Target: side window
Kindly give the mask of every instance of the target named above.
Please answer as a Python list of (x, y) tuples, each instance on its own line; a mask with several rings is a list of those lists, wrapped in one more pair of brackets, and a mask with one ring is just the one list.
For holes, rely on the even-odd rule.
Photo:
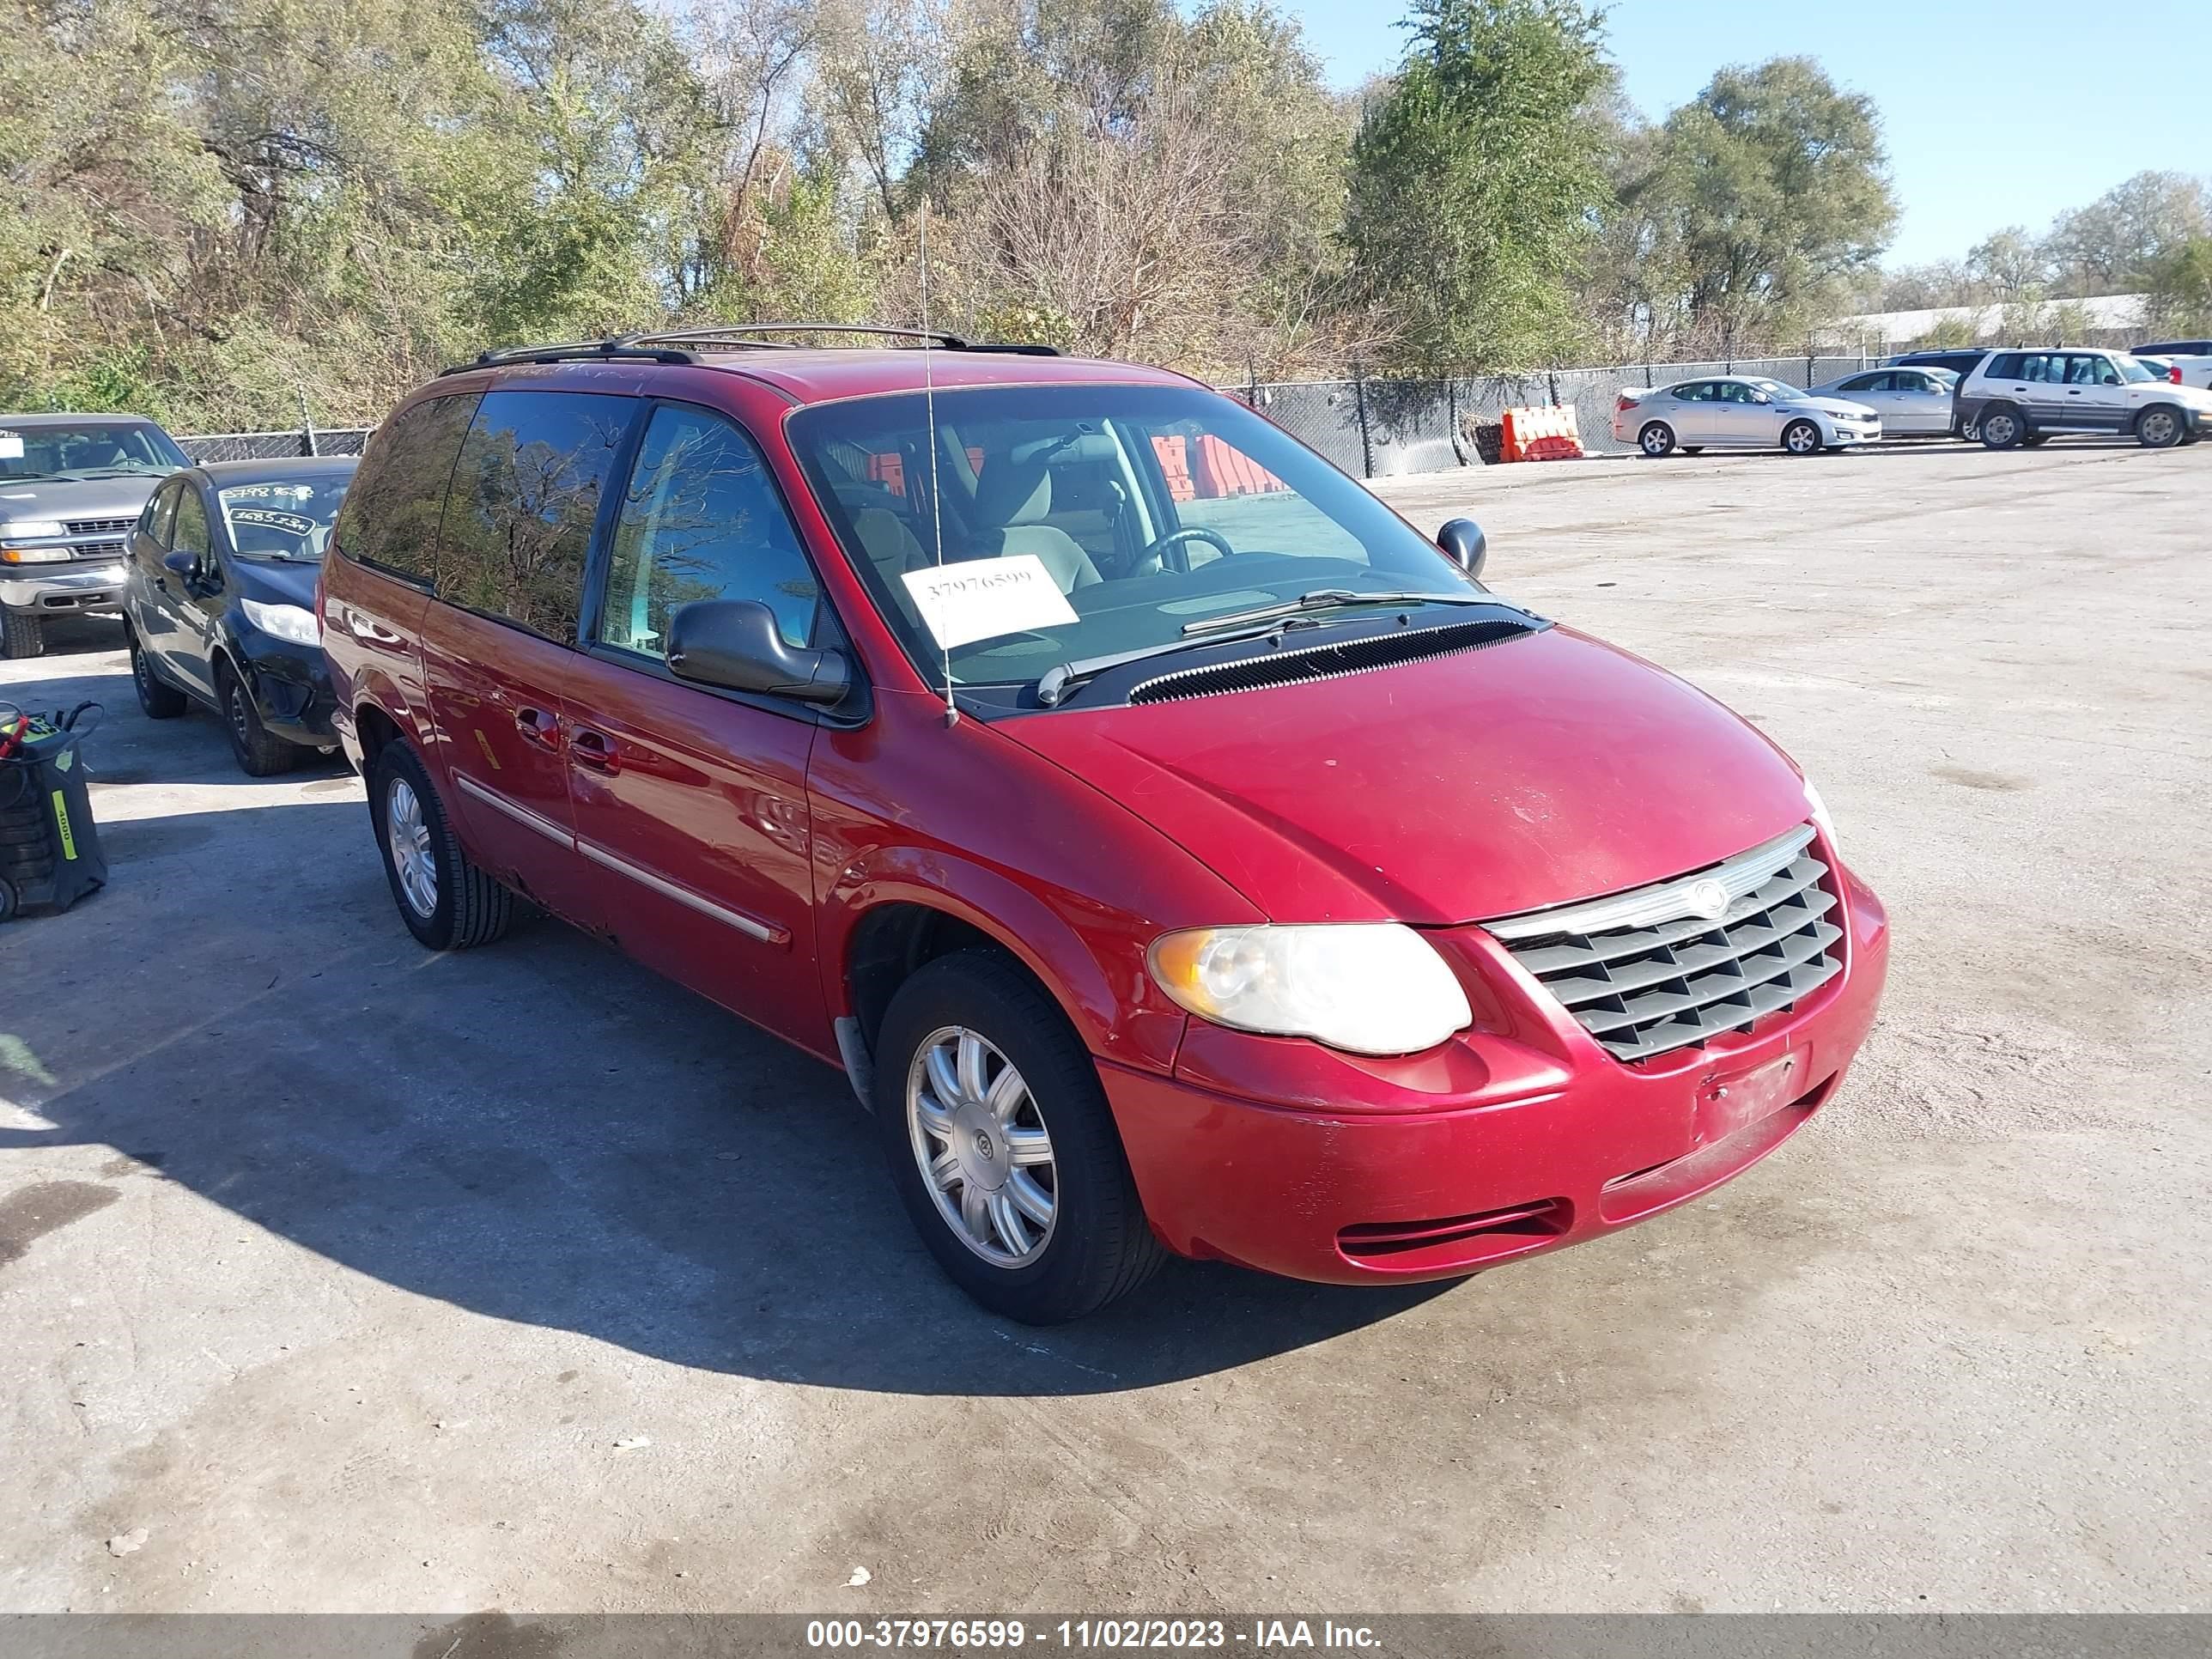
[(209, 556), (210, 550), (210, 526), (204, 506), (197, 490), (186, 488), (180, 490), (173, 522), (173, 532), (169, 544), (172, 551), (190, 552), (203, 559)]
[(2081, 354), (2069, 359), (2069, 381), (2074, 384), (2096, 386), (2117, 386), (2124, 383), (2117, 367), (2111, 359), (2100, 354)]
[(637, 400), (629, 398), (585, 393), (495, 391), (484, 395), (460, 449), (444, 520), (436, 574), (439, 597), (492, 616), (503, 617), (562, 643), (574, 643), (579, 624), (585, 562), (600, 503)]
[(1897, 378), (1887, 374), (1874, 374), (1859, 376), (1842, 383), (1838, 389), (1844, 392), (1883, 391), (1890, 389)]
[(472, 394), (428, 399), (401, 412), (376, 434), (343, 502), (332, 538), (332, 546), (342, 554), (428, 587), (433, 581), (441, 520), (456, 458), (479, 399)]
[(612, 542), (605, 598), (594, 633), (599, 642), (657, 659), (664, 658), (670, 616), (685, 603), (717, 599), (758, 600), (772, 610), (783, 638), (794, 647), (806, 646), (812, 635), (820, 589), (758, 450), (750, 440), (726, 419), (702, 409), (670, 403), (654, 408), (625, 493)]
[(1680, 400), (1705, 401), (1712, 399), (1715, 389), (1712, 383), (1702, 382), (1685, 384), (1675, 388), (1674, 395)]
[(1743, 404), (1752, 403), (1754, 396), (1753, 388), (1741, 382), (1729, 381), (1718, 384), (1718, 392), (1720, 399), (1733, 404)]
[(168, 548), (178, 502), (184, 488), (179, 481), (164, 485), (149, 501), (142, 518), (141, 529), (160, 549)]
[(2023, 354), (2020, 361), (2019, 379), (2029, 383), (2038, 384), (2047, 383), (2063, 374), (2063, 359), (2055, 359), (2046, 354)]
[(1994, 355), (1988, 360), (1984, 372), (1985, 378), (1992, 380), (2018, 380), (2022, 377), (2022, 355), (2016, 353), (1999, 353)]

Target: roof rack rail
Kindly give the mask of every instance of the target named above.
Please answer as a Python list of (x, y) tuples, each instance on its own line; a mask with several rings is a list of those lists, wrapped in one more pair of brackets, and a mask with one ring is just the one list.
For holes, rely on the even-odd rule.
[(615, 343), (627, 348), (663, 344), (729, 344), (748, 348), (780, 347), (785, 343), (754, 337), (791, 333), (864, 335), (933, 343), (947, 350), (1057, 356), (1063, 355), (1058, 347), (1047, 344), (978, 342), (955, 334), (884, 325), (807, 321), (772, 321), (761, 323), (708, 325), (678, 330), (644, 331), (620, 337)]
[(512, 365), (579, 361), (646, 361), (671, 364), (696, 363), (696, 356), (687, 350), (668, 348), (642, 348), (625, 337), (594, 342), (577, 342), (496, 349), (484, 351), (471, 362), (452, 365), (440, 371), (441, 377), (483, 368)]
[(883, 325), (815, 322), (770, 322), (713, 325), (632, 333), (600, 340), (511, 347), (486, 350), (471, 362), (449, 366), (441, 371), (441, 377), (487, 368), (581, 361), (640, 361), (671, 364), (696, 364), (701, 360), (693, 348), (724, 347), (745, 349), (797, 349), (793, 343), (758, 337), (794, 333), (864, 335), (932, 343), (946, 350), (1042, 356), (1062, 356), (1061, 349), (1049, 344), (972, 342), (957, 335)]

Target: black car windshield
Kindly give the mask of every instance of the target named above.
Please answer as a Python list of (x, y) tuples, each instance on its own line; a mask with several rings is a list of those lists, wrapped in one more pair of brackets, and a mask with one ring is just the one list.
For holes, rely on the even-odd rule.
[(0, 416), (0, 482), (165, 474), (190, 465), (189, 459), (161, 428), (147, 422), (86, 421), (81, 423), (11, 426)]
[(1485, 590), (1358, 484), (1234, 400), (1194, 387), (1091, 384), (942, 390), (933, 396), (939, 501), (932, 506), (927, 413), (923, 394), (891, 394), (818, 405), (793, 413), (787, 429), (827, 519), (919, 668), (936, 684), (1025, 686), (1059, 666), (1197, 640), (1255, 610), (1304, 599), (1299, 620), (1359, 613), (1358, 595), (1415, 592), (1480, 603)]
[(273, 478), (221, 487), (216, 493), (234, 548), (242, 558), (316, 562), (324, 556), (332, 525), (351, 480), (351, 474), (325, 475), (293, 478)]

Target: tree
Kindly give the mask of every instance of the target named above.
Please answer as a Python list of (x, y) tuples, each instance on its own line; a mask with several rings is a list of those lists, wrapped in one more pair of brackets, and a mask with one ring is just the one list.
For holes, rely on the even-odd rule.
[(2146, 303), (2147, 322), (2158, 331), (2187, 335), (2212, 334), (2212, 235), (2197, 235), (2168, 248), (2150, 267)]
[(2045, 291), (2048, 278), (2048, 262), (2040, 246), (2022, 226), (2012, 226), (1993, 233), (1969, 250), (1966, 266), (1975, 299), (2006, 302), (2033, 298)]
[(1674, 112), (1666, 124), (1664, 196), (1677, 221), (1687, 282), (1683, 304), (1694, 332), (1723, 352), (1790, 339), (1831, 305), (1842, 282), (1872, 266), (1894, 222), (1896, 212), (1873, 100), (1838, 88), (1810, 58), (1793, 58), (1720, 71), (1694, 101)]
[(1560, 361), (1583, 333), (1571, 288), (1607, 195), (1598, 131), (1577, 116), (1607, 79), (1599, 16), (1575, 0), (1416, 0), (1408, 21), (1413, 45), (1390, 91), (1368, 112), (1353, 142), (1345, 233), (1360, 293), (1389, 313), (1401, 331), (1400, 359), (1412, 365), (1489, 369)]
[(2132, 177), (2085, 207), (2059, 216), (2045, 243), (2057, 291), (2073, 297), (2133, 291), (2144, 286), (2160, 261), (2182, 244), (2212, 233), (2212, 194), (2203, 179), (2172, 172), (2146, 171)]

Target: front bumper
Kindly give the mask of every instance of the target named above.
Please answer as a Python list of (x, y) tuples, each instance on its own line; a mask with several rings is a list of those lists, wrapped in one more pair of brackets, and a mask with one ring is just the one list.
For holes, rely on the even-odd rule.
[(333, 747), (339, 741), (332, 726), (333, 698), (326, 665), (320, 649), (241, 629), (237, 653), (244, 665), (249, 690), (262, 724), (274, 735), (296, 744), (318, 748)]
[(119, 563), (79, 569), (57, 564), (42, 566), (7, 566), (0, 578), (0, 604), (11, 608), (56, 614), (85, 611), (112, 611), (118, 610), (125, 583), (126, 568)]
[(1829, 441), (1840, 446), (1854, 446), (1880, 442), (1884, 434), (1879, 422), (1850, 425), (1835, 423), (1831, 426)]
[[(1691, 1200), (1749, 1168), (1831, 1101), (1871, 1025), (1887, 964), (1887, 925), (1878, 899), (1846, 872), (1841, 893), (1848, 938), (1844, 971), (1794, 1009), (1773, 1015), (1749, 1031), (1632, 1066), (1616, 1061), (1540, 991), (1530, 994), (1535, 1017), (1478, 1013), (1478, 1026), (1428, 1054), (1380, 1062), (1192, 1022), (1172, 1079), (1101, 1061), (1100, 1069), (1150, 1221), (1169, 1248), (1311, 1281), (1374, 1284), (1446, 1278), (1598, 1237)], [(1749, 1115), (1729, 1101), (1729, 1087), (1755, 1075), (1777, 1090)], [(1504, 954), (1484, 935), (1470, 934), (1452, 949)]]

